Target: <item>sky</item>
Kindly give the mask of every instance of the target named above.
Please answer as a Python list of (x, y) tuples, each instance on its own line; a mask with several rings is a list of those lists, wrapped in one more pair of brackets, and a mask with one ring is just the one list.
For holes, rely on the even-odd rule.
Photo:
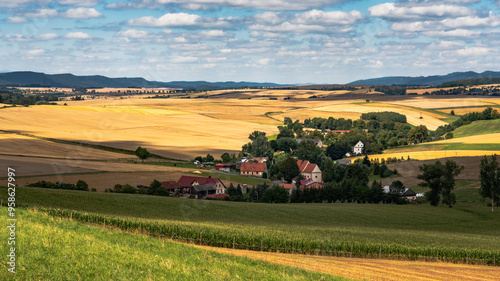
[(61, 73), (72, 73), (76, 75), (103, 75), (111, 77), (141, 77), (154, 81), (238, 81), (271, 82), (288, 84), (311, 83), (322, 84), (347, 83), (355, 80), (387, 76), (417, 76), (442, 75), (458, 71), (500, 71), (500, 0), (372, 1), (325, 0), (107, 0), (0, 0), (0, 71), (34, 71), (52, 74)]

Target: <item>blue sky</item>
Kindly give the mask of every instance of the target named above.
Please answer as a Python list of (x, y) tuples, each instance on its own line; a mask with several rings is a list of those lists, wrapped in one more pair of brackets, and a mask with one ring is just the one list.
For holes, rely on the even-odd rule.
[(1, 71), (15, 71), (26, 70), (50, 73), (71, 73), (79, 75), (104, 75), (112, 77), (143, 77), (149, 80), (165, 81), (186, 80), (275, 82), (280, 83), (345, 83), (360, 79), (387, 76), (421, 76), (445, 74), (457, 71), (500, 71), (500, 1), (457, 0), (427, 1), (267, 0), (119, 0), (115, 1), (95, 0), (0, 0), (0, 45)]

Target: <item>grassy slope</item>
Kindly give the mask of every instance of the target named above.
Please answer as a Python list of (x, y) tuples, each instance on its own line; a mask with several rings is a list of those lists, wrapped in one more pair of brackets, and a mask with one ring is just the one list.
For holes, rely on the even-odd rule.
[(458, 203), (454, 208), (440, 207), (433, 207), (426, 205), (408, 205), (404, 206), (386, 205), (344, 204), (266, 204), (191, 200), (176, 198), (119, 194), (101, 194), (86, 192), (59, 190), (48, 190), (33, 188), (17, 188), (17, 202), (33, 206), (55, 207), (117, 216), (159, 220), (163, 223), (179, 225), (197, 231), (223, 233), (228, 236), (245, 237), (272, 237), (279, 236), (288, 241), (315, 241), (319, 243), (344, 244), (358, 243), (393, 248), (402, 246), (416, 248), (460, 250), (467, 249), (474, 250), (500, 252), (500, 238), (497, 234), (500, 229), (500, 212), (492, 213), (487, 207), (479, 205), (477, 201), (469, 202), (460, 195), (469, 196), (478, 191), (468, 188), (461, 189), (457, 199)]
[(453, 132), (455, 138), (462, 137), (485, 134), (496, 133), (500, 132), (500, 119), (491, 120), (477, 121), (470, 124), (462, 126), (458, 128)]
[[(17, 237), (17, 275), (9, 274), (5, 261), (0, 267), (0, 280), (7, 280), (233, 280), (237, 279), (250, 280), (345, 280), (345, 279), (322, 273), (315, 273), (295, 268), (208, 251), (145, 236), (139, 236), (58, 219), (40, 214), (34, 214), (26, 211), (18, 210), (18, 220)], [(4, 222), (7, 218), (7, 208), (0, 208), (0, 217)], [(0, 232), (4, 238), (8, 235), (7, 228), (2, 227)], [(2, 253), (7, 253), (6, 243), (2, 243)]]

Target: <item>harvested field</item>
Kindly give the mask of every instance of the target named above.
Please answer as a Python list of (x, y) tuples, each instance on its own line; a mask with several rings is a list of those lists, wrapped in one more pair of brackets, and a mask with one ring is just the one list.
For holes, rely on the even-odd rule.
[(0, 133), (0, 154), (4, 155), (21, 156), (29, 156), (55, 158), (70, 159), (99, 160), (136, 159), (136, 156), (127, 155), (73, 145), (57, 143), (32, 137), (9, 133)]
[(78, 159), (54, 159), (31, 157), (7, 156), (0, 156), (0, 162), (4, 167), (8, 166), (16, 169), (16, 176), (58, 175), (64, 174), (75, 173), (101, 172), (105, 171), (112, 172), (163, 172), (167, 173), (174, 172), (192, 172), (193, 169), (182, 168), (154, 165), (148, 165), (129, 163), (123, 163), (103, 161), (85, 161)]
[[(255, 130), (265, 131), (271, 134), (277, 133), (276, 125), (263, 125), (249, 122), (234, 120), (217, 119), (197, 114), (189, 114), (151, 115), (108, 112), (94, 112), (75, 110), (70, 110), (71, 106), (64, 107), (58, 106), (51, 107), (43, 106), (11, 108), (0, 112), (3, 122), (3, 129), (22, 132), (39, 136), (96, 144), (132, 150), (140, 146), (147, 148), (150, 152), (172, 158), (191, 159), (198, 155), (205, 155), (209, 153), (219, 155), (222, 151), (233, 152), (239, 151), (242, 145), (248, 142), (248, 135)], [(41, 124), (35, 120), (44, 120)]]
[(406, 160), (408, 155), (412, 159), (423, 160), (444, 158), (449, 157), (457, 157), (480, 156), (498, 154), (500, 154), (500, 150), (436, 150), (434, 151), (423, 151), (388, 153), (370, 155), (370, 157), (375, 158), (383, 158), (394, 157), (399, 158), (404, 157)]
[(203, 246), (188, 244), (194, 247), (217, 252), (256, 259), (278, 264), (291, 266), (313, 271), (331, 274), (361, 280), (393, 280), (397, 281), (402, 280), (462, 280), (466, 281), (479, 280), (493, 280), (500, 276), (500, 268), (495, 267), (445, 263), (441, 262), (423, 262), (349, 258), (332, 257), (276, 253), (241, 250)]
[(487, 97), (476, 98), (478, 97), (462, 98), (455, 98), (457, 97), (449, 98), (436, 98), (418, 97), (414, 97), (416, 98), (406, 100), (398, 101), (389, 101), (388, 103), (427, 109), (450, 108), (466, 107), (473, 106), (478, 106), (476, 107), (484, 106), (488, 106), (497, 104), (496, 100), (498, 99)]
[(499, 144), (500, 142), (500, 133), (490, 133), (492, 134), (487, 134), (470, 136), (455, 138), (449, 139), (433, 142), (433, 144), (455, 143), (459, 143), (472, 144), (474, 143), (479, 144), (486, 144), (490, 143), (495, 144)]
[[(321, 111), (340, 112), (366, 113), (370, 112), (374, 112), (393, 111), (406, 115), (407, 119), (407, 122), (415, 126), (420, 125), (425, 125), (429, 130), (434, 130), (438, 127), (447, 123), (439, 119), (444, 118), (444, 117), (440, 115), (398, 105), (389, 104), (381, 103), (367, 103), (365, 104), (336, 105), (314, 108), (313, 110)], [(419, 119), (421, 115), (424, 119)]]

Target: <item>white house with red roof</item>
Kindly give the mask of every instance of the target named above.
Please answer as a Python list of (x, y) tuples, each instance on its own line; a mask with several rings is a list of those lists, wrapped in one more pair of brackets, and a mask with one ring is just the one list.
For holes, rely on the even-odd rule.
[(312, 180), (315, 182), (321, 183), (322, 181), (322, 172), (319, 168), (318, 165), (311, 163), (307, 160), (298, 160), (297, 163), (300, 172), (304, 179), (308, 180)]

